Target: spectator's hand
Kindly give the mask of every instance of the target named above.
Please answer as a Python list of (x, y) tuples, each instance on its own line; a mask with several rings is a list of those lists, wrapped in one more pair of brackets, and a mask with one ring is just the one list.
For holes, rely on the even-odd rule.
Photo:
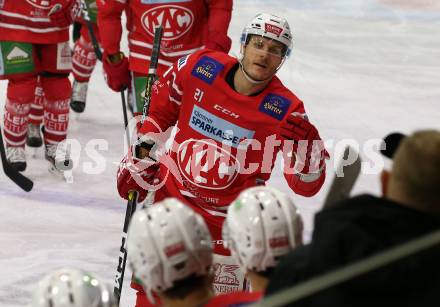
[(110, 55), (104, 52), (103, 57), (103, 64), (104, 76), (109, 87), (113, 90), (118, 92), (128, 87), (130, 82), (129, 64), (127, 59), (124, 54), (120, 52), (116, 54)]

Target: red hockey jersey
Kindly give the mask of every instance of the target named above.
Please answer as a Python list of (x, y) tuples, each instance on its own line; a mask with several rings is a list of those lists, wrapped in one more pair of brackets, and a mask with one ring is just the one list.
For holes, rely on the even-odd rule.
[[(140, 128), (140, 133), (155, 140), (161, 136), (157, 132), (164, 131), (177, 123), (177, 132), (170, 152), (162, 158), (160, 169), (160, 179), (165, 181), (165, 186), (171, 196), (183, 198), (199, 212), (201, 207), (204, 212), (214, 216), (225, 216), (227, 206), (245, 189), (267, 181), (270, 177), (277, 153), (282, 151), (285, 158), (292, 153), (279, 134), (280, 126), (289, 114), (295, 112), (305, 115), (303, 103), (274, 76), (272, 80), (264, 90), (255, 96), (247, 96), (240, 94), (230, 87), (226, 80), (227, 73), (237, 64), (237, 60), (223, 53), (206, 50), (202, 50), (180, 59), (154, 86), (148, 121)], [(322, 185), (325, 177), (325, 168), (315, 181), (302, 181), (288, 165), (284, 170), (286, 180), (292, 190), (301, 195), (310, 196), (317, 192)]]
[(0, 40), (5, 41), (11, 41), (26, 42), (40, 44), (51, 44), (69, 41), (69, 27), (59, 27), (52, 22), (48, 17), (49, 12), (55, 4), (59, 3), (65, 6), (65, 1), (57, 0), (0, 0)]
[(125, 9), (127, 16), (127, 22), (129, 49), (130, 70), (141, 73), (147, 73), (151, 54), (155, 26), (161, 24), (164, 28), (159, 59), (159, 71), (163, 72), (181, 57), (202, 48), (208, 43), (216, 42), (220, 45), (224, 45), (224, 52), (228, 52), (231, 44), (227, 34), (232, 8), (232, 0), (110, 0), (105, 1), (97, 1), (98, 7), (98, 23), (102, 39), (102, 44), (105, 51), (110, 54), (119, 53), (122, 32), (121, 15)]

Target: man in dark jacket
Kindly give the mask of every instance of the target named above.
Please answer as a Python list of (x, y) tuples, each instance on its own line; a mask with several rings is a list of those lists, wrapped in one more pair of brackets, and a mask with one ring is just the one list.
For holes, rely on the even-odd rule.
[[(311, 244), (296, 249), (281, 261), (269, 284), (266, 295), (272, 294), (328, 272), (345, 266), (436, 230), (440, 229), (440, 131), (420, 131), (404, 139), (399, 146), (394, 156), (392, 172), (384, 171), (381, 176), (382, 182), (383, 197), (379, 198), (371, 195), (362, 195), (343, 202), (337, 206), (323, 211), (317, 214)], [(317, 293), (289, 305), (291, 306), (400, 306), (440, 306), (440, 245), (399, 260), (388, 265)]]

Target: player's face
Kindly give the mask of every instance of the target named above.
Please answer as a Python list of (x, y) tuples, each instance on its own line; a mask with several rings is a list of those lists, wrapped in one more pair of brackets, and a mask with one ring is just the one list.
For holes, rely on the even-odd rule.
[(255, 80), (266, 80), (276, 73), (277, 69), (281, 63), (283, 58), (283, 45), (279, 42), (260, 36), (252, 36), (249, 41), (249, 43), (245, 46), (243, 62), (243, 66), (247, 74)]

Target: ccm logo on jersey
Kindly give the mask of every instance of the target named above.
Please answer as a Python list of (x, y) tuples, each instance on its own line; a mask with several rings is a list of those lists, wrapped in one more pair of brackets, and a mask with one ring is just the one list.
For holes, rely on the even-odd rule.
[(264, 98), (259, 107), (259, 111), (264, 113), (278, 120), (282, 120), (285, 115), (287, 112), (291, 104), (291, 101), (281, 96), (280, 96), (273, 94), (269, 94), (264, 97)]
[(231, 185), (237, 177), (240, 166), (238, 160), (231, 153), (220, 147), (212, 140), (199, 140), (191, 139), (182, 143), (178, 149), (178, 166), (181, 173), (188, 181), (197, 186), (202, 188), (214, 190), (224, 189)]
[(221, 106), (216, 104), (215, 106), (214, 104), (214, 109), (215, 109), (222, 112), (223, 113), (230, 116), (238, 119), (240, 116), (237, 114)]
[(174, 40), (179, 38), (188, 32), (194, 23), (194, 16), (191, 10), (187, 9), (187, 8), (175, 5), (163, 5), (151, 9), (147, 11), (142, 15), (141, 19), (143, 27), (149, 35), (154, 36), (154, 30), (157, 25), (163, 25), (164, 29), (162, 38), (164, 41), (169, 40)]
[(193, 69), (191, 74), (196, 77), (211, 85), (217, 76), (219, 72), (220, 72), (224, 69), (224, 65), (213, 59), (209, 57), (205, 56), (204, 56), (197, 62)]

